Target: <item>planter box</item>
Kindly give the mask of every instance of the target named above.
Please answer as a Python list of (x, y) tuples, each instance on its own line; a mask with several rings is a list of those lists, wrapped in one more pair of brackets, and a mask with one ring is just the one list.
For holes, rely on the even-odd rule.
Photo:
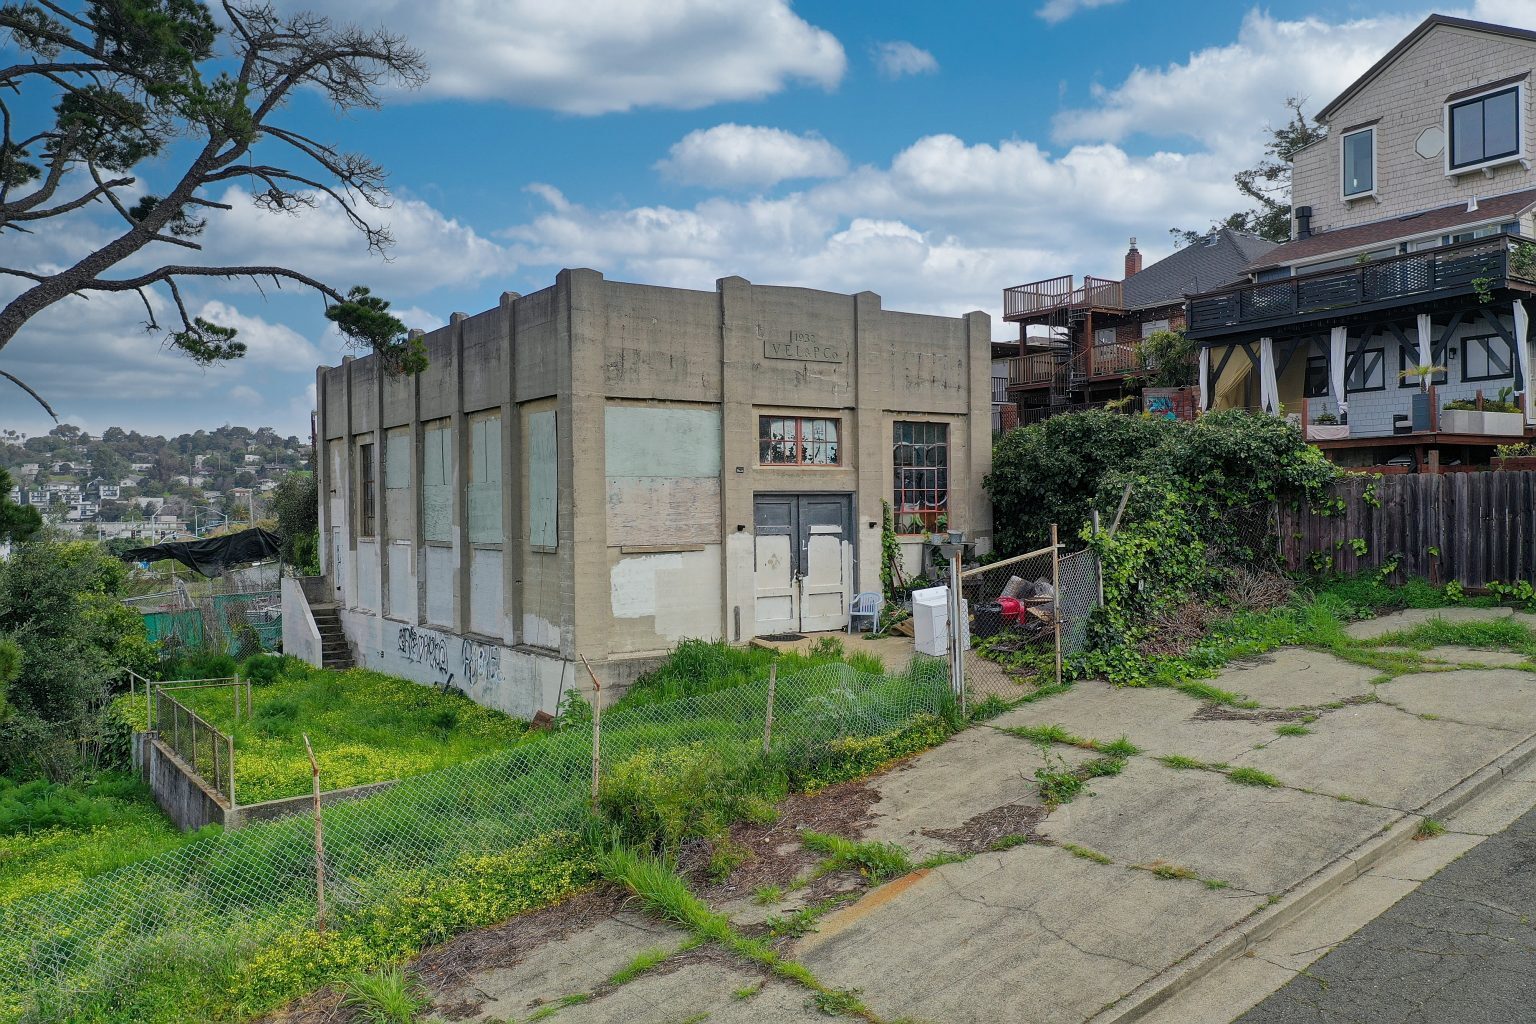
[(1440, 414), (1440, 432), (1459, 434), (1475, 434), (1518, 437), (1524, 434), (1524, 419), (1521, 413), (1490, 412), (1471, 410), (1442, 410)]
[(1507, 458), (1495, 458), (1493, 464), (1496, 471), (1505, 472), (1528, 471), (1536, 471), (1536, 456), (1518, 456)]
[(1349, 437), (1349, 426), (1345, 424), (1310, 424), (1307, 428), (1306, 436), (1312, 440), (1341, 440)]

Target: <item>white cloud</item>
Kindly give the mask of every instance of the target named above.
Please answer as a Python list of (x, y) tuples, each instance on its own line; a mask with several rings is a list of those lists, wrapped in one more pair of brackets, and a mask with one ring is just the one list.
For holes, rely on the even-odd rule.
[(908, 75), (936, 73), (939, 69), (938, 62), (932, 53), (906, 41), (886, 41), (877, 43), (872, 47), (873, 58), (881, 74), (892, 79)]
[[(587, 0), (581, 3), (534, 0), (378, 0), (368, 5), (369, 19), (384, 22), (425, 52), (433, 73), (424, 93), (429, 96), (496, 100), (587, 116), (644, 107), (697, 108), (721, 102), (760, 99), (799, 81), (831, 89), (841, 80), (847, 60), (835, 36), (796, 15), (787, 0)], [(356, 20), (356, 0), (284, 0), (285, 8), (330, 8), (338, 19)]]
[(1108, 6), (1122, 2), (1122, 0), (1049, 0), (1037, 10), (1036, 15), (1051, 24), (1057, 24), (1071, 17), (1080, 11)]
[(244, 365), (270, 367), (282, 369), (313, 368), (322, 362), (321, 352), (299, 333), (288, 326), (245, 314), (224, 302), (215, 300), (207, 302), (194, 314), (220, 326), (236, 328), (238, 332), (236, 340), (246, 344), (247, 352), (241, 361)]
[(228, 395), (231, 400), (243, 405), (260, 406), (263, 401), (262, 395), (253, 388), (246, 385), (236, 385), (229, 390)]
[(337, 202), (322, 195), (314, 208), (293, 214), (275, 213), (256, 208), (248, 191), (233, 186), (218, 198), (234, 209), (211, 216), (203, 240), (206, 251), (198, 256), (203, 263), (278, 264), (307, 274), (342, 290), (361, 282), (392, 295), (417, 295), (437, 287), (466, 284), (515, 269), (506, 251), (454, 217), (450, 218), (422, 200), (396, 194), (388, 209), (362, 209), (370, 223), (389, 227), (395, 242), (386, 259), (368, 251), (363, 235), (351, 224)]
[[(798, 135), (781, 129), (727, 123), (689, 133), (671, 147), (668, 157), (656, 164), (656, 168), (669, 178), (683, 183), (716, 187), (768, 187), (785, 179), (834, 177), (847, 171), (847, 160), (838, 148), (815, 134)], [(565, 200), (545, 195), (546, 200), (555, 205)]]

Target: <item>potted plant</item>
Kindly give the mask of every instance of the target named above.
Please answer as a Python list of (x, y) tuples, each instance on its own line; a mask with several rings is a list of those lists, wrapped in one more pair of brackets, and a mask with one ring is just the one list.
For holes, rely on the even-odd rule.
[(1403, 370), (1399, 374), (1400, 380), (1405, 381), (1411, 378), (1418, 378), (1419, 390), (1411, 398), (1411, 419), (1412, 429), (1416, 431), (1429, 431), (1431, 424), (1431, 402), (1429, 390), (1435, 375), (1449, 372), (1445, 366), (1429, 364), (1420, 364)]
[(1518, 406), (1512, 401), (1513, 389), (1505, 386), (1495, 400), (1482, 397), (1470, 399), (1458, 399), (1447, 403), (1441, 415), (1441, 429), (1446, 432), (1511, 436), (1520, 437), (1524, 432), (1524, 418)]
[(1439, 420), (1440, 431), (1448, 433), (1473, 434), (1483, 433), (1482, 424), (1482, 413), (1478, 408), (1475, 399), (1457, 399), (1447, 402), (1443, 407)]
[(1521, 442), (1496, 446), (1497, 457), (1495, 465), (1496, 471), (1509, 471), (1536, 470), (1536, 444)]
[(1349, 437), (1349, 428), (1347, 424), (1342, 422), (1339, 415), (1330, 411), (1325, 411), (1317, 415), (1307, 430), (1307, 437), (1322, 440), (1337, 440)]

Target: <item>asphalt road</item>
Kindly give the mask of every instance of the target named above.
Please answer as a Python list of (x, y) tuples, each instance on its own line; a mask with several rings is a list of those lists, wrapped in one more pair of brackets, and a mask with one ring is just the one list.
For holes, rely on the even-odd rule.
[(1447, 867), (1242, 1017), (1235, 1024), (1517, 1024), (1536, 1021), (1536, 814), (1533, 810)]

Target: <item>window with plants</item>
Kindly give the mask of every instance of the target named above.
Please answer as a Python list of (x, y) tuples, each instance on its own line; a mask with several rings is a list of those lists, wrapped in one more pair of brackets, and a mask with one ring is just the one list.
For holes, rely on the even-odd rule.
[(927, 533), (937, 529), (939, 520), (947, 515), (948, 503), (948, 425), (943, 423), (898, 421), (893, 424), (893, 451), (894, 473), (893, 508), (899, 532), (907, 534)]

